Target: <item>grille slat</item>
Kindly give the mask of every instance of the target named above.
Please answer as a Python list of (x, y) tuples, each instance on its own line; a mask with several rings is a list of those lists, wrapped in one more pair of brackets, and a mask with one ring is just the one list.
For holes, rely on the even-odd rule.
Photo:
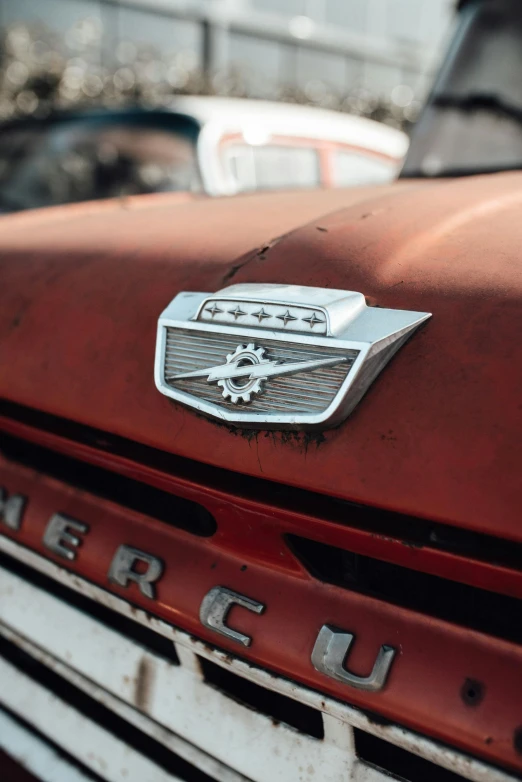
[(5, 437), (2, 442), (2, 450), (9, 449), (11, 458), (20, 458), (26, 465), (29, 461), (34, 468), (56, 476), (60, 479), (95, 496), (110, 500), (125, 508), (156, 519), (164, 523), (187, 531), (197, 536), (210, 537), (216, 532), (217, 527), (215, 519), (202, 505), (130, 478), (110, 472), (98, 467), (71, 459), (59, 454), (34, 447), (11, 438)]
[[(282, 392), (286, 398), (287, 391), (290, 391), (295, 394), (297, 398), (302, 395), (297, 392), (304, 391), (304, 398), (309, 399), (311, 395), (311, 389), (305, 385), (296, 381), (286, 384), (283, 389), (283, 382), (271, 379), (271, 395), (276, 395), (276, 389), (282, 386)], [(315, 393), (319, 401), (324, 405), (325, 398), (328, 398), (337, 392), (338, 387), (330, 382), (318, 382), (316, 378), (313, 384)], [(185, 380), (179, 380), (179, 383), (187, 381)], [(178, 372), (180, 370), (176, 368)]]
[[(320, 370), (312, 370), (312, 372), (307, 373), (308, 377), (313, 377), (314, 384), (325, 391), (334, 392), (338, 389), (338, 384), (333, 382), (330, 375), (321, 374)], [(172, 363), (166, 362), (166, 367), (167, 373), (170, 371), (174, 372), (187, 371), (191, 370), (194, 364), (193, 359), (185, 361), (180, 360)], [(308, 386), (294, 379), (292, 381), (292, 387), (300, 388), (307, 391), (309, 390)], [(273, 384), (279, 381), (277, 378), (272, 378), (270, 382)]]
[[(318, 767), (329, 750), (317, 737), (323, 735), (321, 713), (281, 695), (272, 698), (255, 693), (254, 701), (244, 706), (215, 686), (216, 673), (209, 684), (210, 668), (197, 674), (198, 658), (194, 655), (195, 664), (187, 665), (187, 655), (191, 652), (185, 648), (181, 664), (159, 656), (149, 647), (145, 636), (142, 645), (98, 620), (96, 605), (91, 610), (87, 599), (77, 600), (63, 588), (45, 590), (45, 578), (33, 584), (5, 567), (0, 567), (0, 588), (12, 590), (16, 598), (0, 606), (0, 635), (8, 641), (0, 641), (0, 667), (2, 655), (17, 664), (12, 646), (15, 640), (29, 639), (21, 651), (38, 654), (40, 683), (51, 688), (60, 697), (67, 697), (72, 705), (110, 730), (114, 729), (106, 707), (116, 708), (117, 736), (122, 739), (124, 728), (122, 719), (132, 719), (137, 725), (140, 713), (213, 758), (217, 771), (230, 765), (229, 782), (245, 782), (250, 779), (269, 782), (265, 774), (260, 774), (255, 753), (245, 753), (242, 748), (248, 746), (251, 736), (257, 736), (257, 752), (264, 756), (274, 752), (280, 759), (271, 770), (279, 782), (292, 778), (292, 770), (301, 762)], [(206, 775), (190, 778), (177, 770), (177, 777), (192, 782), (211, 782)], [(132, 746), (139, 748), (140, 743), (129, 729), (127, 739)], [(104, 695), (97, 696), (89, 682), (94, 682)], [(96, 700), (95, 704), (86, 703), (85, 694)], [(227, 738), (232, 734), (235, 738), (233, 748)], [(291, 727), (283, 721), (287, 715), (289, 722), (299, 727)], [(78, 694), (71, 693), (71, 686), (78, 689)], [(163, 698), (166, 691), (172, 695), (167, 699)], [(205, 704), (203, 710), (195, 704)]]
[(0, 708), (0, 767), (4, 775), (1, 779), (19, 782), (87, 782), (102, 782), (102, 778), (83, 767), (73, 758), (24, 721), (19, 719), (11, 712)]
[[(132, 782), (137, 781), (140, 777), (151, 782), (181, 782), (181, 778), (161, 768), (151, 757), (147, 757), (125, 741), (116, 736), (97, 720), (90, 718), (29, 675), (26, 668), (32, 671), (39, 668), (33, 661), (23, 670), (6, 659), (6, 645), (3, 641), (0, 645), (0, 676), (7, 684), (3, 689), (1, 701), (18, 716), (26, 720), (40, 732), (63, 750), (68, 750), (71, 737), (75, 736), (73, 757), (94, 773), (100, 775), (108, 782), (115, 782), (126, 777)], [(15, 646), (14, 653), (8, 657), (21, 658)], [(32, 704), (30, 709), (24, 708), (28, 701)]]
[(415, 610), (425, 615), (430, 615), (518, 643), (522, 643), (522, 625), (513, 619), (522, 613), (522, 600), (499, 593), (473, 587), (463, 583), (391, 563), (296, 535), (287, 535), (286, 539), (293, 552), (313, 576), (326, 583), (331, 583), (349, 590), (362, 593)]
[(316, 358), (328, 358), (349, 357), (342, 364), (287, 376), (273, 377), (263, 383), (263, 392), (258, 395), (253, 393), (247, 409), (253, 412), (279, 411), (286, 413), (322, 412), (330, 405), (357, 356), (357, 351), (341, 351), (318, 346), (292, 344), (264, 338), (261, 333), (257, 339), (246, 339), (239, 334), (235, 337), (211, 332), (202, 335), (199, 331), (167, 329), (165, 372), (168, 384), (186, 392), (227, 409), (238, 409), (237, 405), (223, 397), (223, 389), (215, 383), (209, 384), (205, 378), (188, 378), (177, 381), (168, 378), (182, 372), (225, 363), (227, 354), (234, 352), (238, 345), (253, 342), (256, 346), (265, 348), (267, 359), (283, 362), (305, 361)]

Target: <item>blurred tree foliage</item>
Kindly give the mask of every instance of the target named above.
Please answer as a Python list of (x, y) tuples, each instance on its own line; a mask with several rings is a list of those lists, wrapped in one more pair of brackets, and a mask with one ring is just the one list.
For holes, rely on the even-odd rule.
[[(0, 122), (31, 115), (44, 116), (56, 110), (104, 106), (140, 105), (148, 107), (166, 106), (172, 96), (178, 94), (211, 94), (255, 98), (262, 97), (248, 87), (241, 68), (232, 66), (227, 73), (217, 73), (209, 79), (195, 65), (193, 52), (179, 52), (168, 57), (150, 46), (138, 46), (129, 41), (120, 41), (114, 51), (106, 52), (103, 46), (103, 32), (99, 19), (89, 18), (78, 23), (62, 37), (43, 26), (16, 25), (0, 32)], [(371, 118), (403, 129), (416, 119), (419, 103), (406, 94), (406, 100), (391, 100), (396, 90), (388, 97), (374, 95), (367, 89), (355, 86), (346, 94), (338, 94), (325, 83), (318, 79), (311, 82), (303, 89), (288, 85), (276, 88), (270, 99), (319, 106)]]

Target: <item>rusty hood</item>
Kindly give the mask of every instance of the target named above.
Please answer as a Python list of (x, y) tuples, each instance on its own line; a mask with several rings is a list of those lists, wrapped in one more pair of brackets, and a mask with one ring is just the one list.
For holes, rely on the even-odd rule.
[[(76, 422), (150, 447), (230, 470), (346, 499), (521, 540), (522, 362), (522, 262), (522, 174), (512, 173), (435, 183), (405, 182), (386, 187), (333, 191), (268, 194), (203, 201), (148, 198), (35, 212), (0, 218), (0, 396), (9, 403)], [(157, 318), (171, 299), (181, 290), (213, 291), (238, 282), (286, 283), (362, 291), (372, 305), (434, 313), (432, 318), (396, 355), (349, 418), (339, 428), (319, 434), (246, 432), (218, 425), (174, 404), (155, 390), (153, 370)]]

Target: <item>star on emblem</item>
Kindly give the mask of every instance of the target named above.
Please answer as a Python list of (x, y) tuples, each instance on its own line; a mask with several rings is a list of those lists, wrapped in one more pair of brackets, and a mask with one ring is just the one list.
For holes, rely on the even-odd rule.
[(324, 323), (324, 320), (317, 318), (315, 311), (311, 316), (307, 318), (303, 318), (302, 320), (309, 323), (311, 330), (318, 323)]
[(263, 306), (258, 312), (254, 313), (252, 313), (253, 316), (258, 318), (258, 322), (261, 323), (264, 319), (273, 317), (271, 315), (265, 312)]
[(240, 317), (245, 316), (247, 313), (241, 310), (240, 306), (238, 305), (235, 310), (229, 310), (228, 313), (229, 314), (233, 315), (235, 320)]
[(223, 311), (223, 310), (219, 308), (215, 302), (214, 302), (212, 306), (213, 307), (206, 308), (207, 312), (211, 313), (212, 319), (216, 314), (224, 312)]
[(279, 319), (283, 321), (285, 328), (287, 324), (287, 322), (292, 321), (297, 319), (297, 318), (291, 315), (288, 309), (287, 310), (283, 315), (275, 316)]

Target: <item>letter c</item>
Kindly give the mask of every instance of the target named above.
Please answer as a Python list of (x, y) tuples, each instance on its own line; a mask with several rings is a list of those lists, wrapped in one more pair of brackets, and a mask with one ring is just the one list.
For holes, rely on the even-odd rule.
[(224, 587), (219, 586), (211, 589), (203, 599), (200, 609), (200, 619), (203, 625), (228, 638), (246, 646), (250, 645), (252, 638), (226, 626), (227, 615), (234, 604), (260, 615), (266, 607), (261, 603)]

